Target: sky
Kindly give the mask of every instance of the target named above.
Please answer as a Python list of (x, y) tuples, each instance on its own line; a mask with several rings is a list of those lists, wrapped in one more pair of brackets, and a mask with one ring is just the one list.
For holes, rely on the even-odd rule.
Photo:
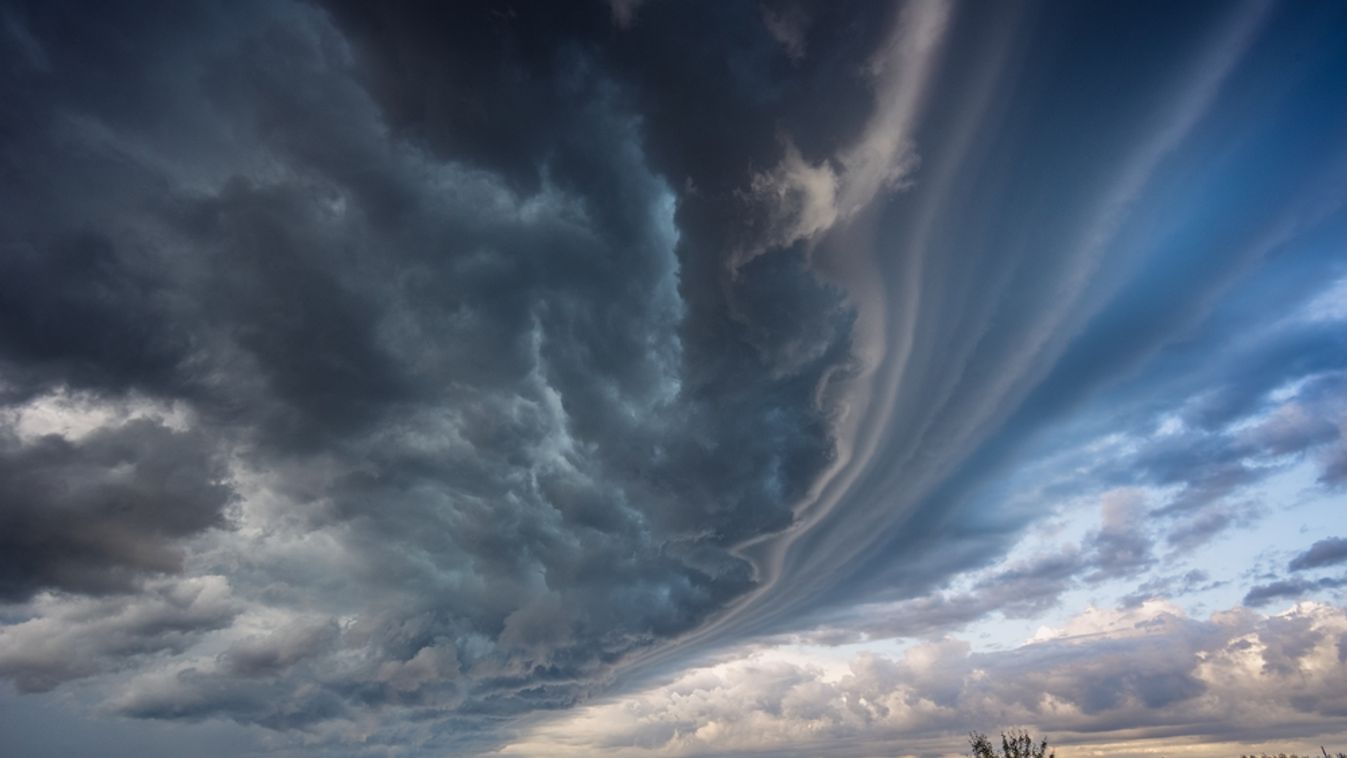
[(871, 2), (608, 0), (366, 3), (355, 0), (0, 2), (0, 754), (19, 756), (541, 756), (943, 756), (967, 753), (967, 734), (1026, 727), (1069, 756), (1207, 756), (1347, 749), (1347, 5), (1335, 2)]

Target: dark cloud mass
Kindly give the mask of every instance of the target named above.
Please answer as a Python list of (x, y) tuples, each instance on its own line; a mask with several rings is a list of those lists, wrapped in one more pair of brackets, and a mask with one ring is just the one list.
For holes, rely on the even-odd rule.
[(175, 431), (149, 420), (137, 420), (73, 442), (52, 434), (25, 444), (11, 436), (0, 453), (0, 489), (6, 505), (0, 519), (0, 595), (9, 600), (22, 599), (43, 588), (101, 595), (132, 588), (138, 574), (177, 573), (183, 561), (176, 540), (224, 523), (222, 511), (230, 497), (223, 464), (213, 459), (210, 441), (197, 433)]
[[(1215, 735), (1229, 691), (1202, 656), (1244, 666), (1246, 642), (1294, 701), (1286, 712), (1338, 725), (1340, 687), (1288, 683), (1300, 666), (1325, 666), (1342, 621), (1327, 604), (1269, 617), (1243, 607), (1202, 622), (1163, 602), (1227, 591), (1250, 607), (1341, 597), (1345, 540), (1254, 549), (1259, 573), (1188, 557), (1261, 523), (1318, 517), (1319, 499), (1341, 491), (1347, 425), (1343, 168), (1347, 15), (1333, 6), (1124, 6), (632, 1), (108, 3), (0, 1), (0, 673), (11, 696), (49, 703), (87, 726), (116, 719), (170, 740), (225, 724), (260, 753), (394, 756), (637, 748), (701, 754), (763, 748), (728, 731), (723, 744), (646, 700), (647, 726), (530, 743), (596, 699), (678, 681), (680, 667), (735, 644), (781, 634), (818, 645), (926, 638), (909, 660), (862, 657), (842, 683), (793, 664), (769, 671), (794, 696), (733, 718), (829, 723), (825, 733), (880, 732), (959, 730), (969, 714), (1071, 712), (1055, 721), (1079, 734), (1159, 727), (1152, 713), (1175, 708), (1195, 736)], [(1121, 618), (1160, 629), (1094, 645), (1053, 636), (1004, 654), (977, 652), (946, 636), (992, 618), (1027, 624), (1083, 593), (1111, 593)], [(977, 691), (985, 669), (1028, 684)]]
[[(743, 232), (727, 215), (752, 210), (723, 160), (737, 148), (711, 139), (691, 161), (680, 141), (721, 129), (669, 123), (640, 109), (677, 62), (643, 55), (650, 70), (628, 70), (613, 61), (634, 57), (642, 42), (614, 38), (604, 7), (488, 6), (468, 10), (288, 5), (128, 7), (46, 3), (8, 9), (6, 104), (3, 323), (4, 400), (16, 419), (41, 399), (75, 394), (88, 406), (179, 403), (187, 412), (184, 430), (143, 418), (70, 439), (59, 432), (28, 439), (11, 430), (3, 448), (3, 593), (18, 602), (39, 592), (132, 593), (155, 577), (182, 575), (184, 543), (205, 544), (201, 565), (254, 578), (237, 588), (277, 613), (301, 608), (306, 618), (225, 650), (209, 665), (132, 685), (114, 707), (127, 715), (166, 718), (219, 716), (271, 726), (301, 725), (383, 706), (430, 707), (486, 716), (569, 705), (625, 653), (687, 630), (750, 586), (750, 566), (727, 547), (791, 523), (790, 507), (832, 456), (828, 405), (815, 400), (822, 376), (847, 362), (849, 313), (838, 290), (809, 272), (798, 249), (755, 262), (733, 280), (724, 266)], [(753, 9), (699, 8), (758, 46), (734, 62), (705, 57), (706, 95), (745, 111), (675, 113), (736, 120), (736, 139), (774, 153), (767, 104), (745, 97), (787, 70)], [(266, 581), (271, 556), (221, 555), (232, 531), (327, 534), (350, 562), (328, 588)], [(283, 507), (285, 524), (229, 504), (260, 481)], [(25, 689), (88, 672), (78, 666), (44, 675), (11, 670)], [(710, 22), (684, 18), (682, 34), (692, 38)], [(650, 163), (678, 160), (683, 175)]]

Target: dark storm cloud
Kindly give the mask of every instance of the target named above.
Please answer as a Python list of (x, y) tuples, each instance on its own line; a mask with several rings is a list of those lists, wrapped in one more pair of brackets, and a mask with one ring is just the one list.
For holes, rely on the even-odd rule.
[[(734, 278), (725, 261), (735, 250), (759, 243), (753, 238), (772, 211), (746, 195), (750, 179), (779, 160), (779, 134), (786, 132), (810, 155), (831, 153), (857, 130), (871, 107), (872, 93), (859, 68), (879, 41), (891, 11), (878, 6), (820, 11), (809, 32), (821, 49), (793, 65), (772, 37), (755, 5), (705, 3), (683, 8), (661, 2), (642, 7), (637, 22), (617, 33), (601, 4), (493, 3), (462, 13), (429, 3), (394, 9), (336, 1), (333, 15), (356, 43), (373, 97), (381, 104), (392, 128), (446, 157), (492, 168), (523, 188), (536, 185), (545, 170), (563, 189), (601, 181), (584, 157), (608, 145), (583, 117), (584, 103), (599, 94), (572, 69), (578, 59), (605, 70), (639, 118), (641, 147), (677, 198), (679, 291), (687, 304), (684, 355), (690, 390), (701, 396), (715, 390), (735, 392), (741, 378), (765, 364), (791, 374), (836, 343), (839, 322), (809, 317), (834, 305), (842, 294), (802, 274), (799, 249), (785, 252), (755, 271)], [(815, 105), (825, 92), (830, 106), (821, 112)], [(800, 398), (815, 388), (801, 387)]]
[(223, 510), (233, 494), (224, 482), (224, 466), (213, 454), (211, 441), (199, 433), (172, 430), (156, 422), (142, 419), (98, 431), (74, 441), (53, 434), (25, 444), (11, 434), (0, 437), (0, 576), (0, 599), (21, 601), (42, 588), (96, 594), (134, 589), (143, 576), (179, 572), (183, 558), (179, 542), (205, 529), (225, 524)]
[[(457, 710), (466, 735), (497, 717), (571, 704), (598, 685), (622, 656), (688, 630), (752, 586), (750, 566), (728, 547), (791, 523), (791, 506), (832, 456), (831, 408), (817, 397), (822, 377), (848, 361), (850, 315), (840, 290), (815, 278), (800, 247), (757, 258), (730, 274), (728, 260), (752, 240), (737, 214), (762, 212), (742, 189), (778, 155), (782, 112), (808, 150), (827, 149), (869, 106), (853, 32), (877, 33), (860, 18), (823, 13), (809, 28), (820, 54), (792, 64), (754, 8), (707, 4), (679, 17), (676, 34), (642, 31), (673, 9), (644, 8), (630, 35), (618, 35), (603, 7), (485, 6), (448, 17), (441, 8), (334, 7), (290, 6), (95, 8), (58, 3), (15, 8), (6, 21), (28, 43), (8, 46), (4, 124), (9, 139), (3, 169), (16, 198), (4, 211), (0, 349), (11, 412), (69, 391), (102, 408), (140, 398), (190, 409), (184, 432), (141, 421), (87, 435), (6, 443), (3, 466), (6, 593), (133, 591), (142, 577), (182, 571), (181, 542), (196, 539), (199, 566), (227, 571), (253, 626), (271, 627), (200, 661), (146, 666), (112, 706), (128, 716), (177, 719), (221, 717), (278, 728), (306, 726), (384, 708)], [(125, 667), (130, 646), (90, 647), (71, 671), (29, 672), (29, 644), (15, 632), (4, 637), (8, 674), (28, 689)], [(344, 575), (319, 577), (282, 553), (230, 545), (307, 538), (327, 539)], [(836, 85), (837, 110), (822, 120), (806, 103), (818, 88)], [(183, 649), (130, 627), (144, 650)], [(127, 613), (141, 600), (131, 594), (108, 600)], [(253, 497), (225, 519), (235, 489)], [(230, 614), (200, 628), (228, 628)]]
[[(98, 231), (56, 232), (43, 241), (9, 237), (0, 267), (0, 276), (7, 282), (0, 305), (0, 333), (8, 375), (17, 379), (18, 386), (6, 388), (11, 394), (33, 392), (40, 383), (60, 377), (72, 385), (124, 390), (134, 386), (154, 386), (171, 381), (176, 366), (186, 357), (185, 336), (170, 329), (149, 331), (141, 325), (170, 317), (163, 286), (145, 262)], [(21, 199), (10, 212), (23, 214)]]

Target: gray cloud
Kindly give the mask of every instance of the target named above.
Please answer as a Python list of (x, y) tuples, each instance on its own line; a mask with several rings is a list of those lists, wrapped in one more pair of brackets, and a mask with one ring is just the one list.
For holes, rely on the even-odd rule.
[(1135, 591), (1124, 596), (1121, 600), (1122, 606), (1126, 608), (1139, 607), (1145, 600), (1172, 598), (1176, 599), (1194, 593), (1217, 588), (1228, 583), (1223, 581), (1214, 581), (1206, 571), (1199, 569), (1193, 569), (1181, 575), (1163, 575), (1146, 581), (1139, 585)]
[(1288, 565), (1288, 571), (1301, 571), (1335, 565), (1347, 561), (1347, 539), (1331, 537), (1316, 542), (1307, 550), (1293, 558)]
[(1326, 577), (1315, 580), (1294, 577), (1254, 586), (1248, 591), (1243, 600), (1244, 604), (1253, 607), (1261, 607), (1280, 599), (1299, 597), (1313, 591), (1339, 588), (1347, 585), (1347, 577)]
[[(541, 11), (513, 23), (482, 17), (500, 37), (469, 32), (460, 51), (409, 15), (387, 18), (410, 37), (388, 50), (356, 33), (349, 16), (383, 11), (259, 5), (230, 10), (173, 4), (156, 13), (52, 4), (13, 11), (51, 65), (17, 70), (7, 84), (6, 124), (24, 120), (8, 170), (23, 198), (3, 211), (6, 280), (28, 285), (0, 293), (5, 402), (16, 418), (52, 395), (70, 391), (103, 408), (134, 398), (188, 408), (184, 429), (145, 419), (32, 440), (6, 437), (0, 473), (5, 502), (5, 594), (129, 592), (107, 601), (131, 608), (153, 591), (145, 578), (188, 571), (227, 574), (244, 615), (211, 616), (192, 629), (214, 631), (221, 654), (188, 654), (191, 633), (168, 639), (129, 624), (126, 644), (89, 645), (65, 668), (34, 652), (27, 635), (89, 601), (57, 594), (8, 631), (7, 675), (27, 690), (142, 665), (109, 707), (121, 714), (152, 719), (227, 719), (279, 729), (312, 728), (386, 709), (416, 722), (431, 713), (460, 725), (465, 741), (499, 718), (572, 704), (600, 685), (623, 656), (685, 632), (752, 586), (751, 566), (728, 551), (736, 542), (789, 525), (792, 505), (832, 456), (831, 406), (815, 401), (823, 377), (848, 362), (850, 313), (839, 290), (816, 279), (798, 249), (753, 262), (731, 284), (726, 264), (740, 231), (718, 208), (751, 174), (719, 161), (735, 147), (714, 144), (693, 177), (657, 174), (684, 132), (637, 116), (647, 85), (605, 71), (605, 56), (634, 56), (630, 40), (607, 52), (556, 42), (552, 19), (582, 36), (612, 34), (601, 13)], [(442, 76), (475, 89), (476, 105), (447, 110), (402, 87)], [(753, 24), (762, 43), (744, 56), (780, 55), (751, 7), (735, 23)], [(412, 64), (451, 69), (389, 72), (393, 50)], [(155, 650), (176, 653), (148, 666), (138, 656)], [(505, 82), (535, 78), (532, 95)]]
[(1088, 581), (1098, 582), (1103, 580), (1134, 576), (1150, 567), (1155, 561), (1152, 551), (1151, 539), (1144, 528), (1144, 500), (1136, 492), (1123, 490), (1107, 493), (1103, 496), (1101, 529), (1091, 537), (1094, 554), (1092, 561), (1094, 571), (1084, 578)]
[(241, 608), (224, 577), (210, 576), (151, 582), (143, 592), (134, 597), (84, 598), (67, 603), (54, 598), (38, 601), (31, 618), (0, 628), (0, 675), (12, 680), (22, 692), (46, 691), (64, 682), (143, 663), (144, 657), (165, 652), (182, 652), (198, 641), (202, 634), (229, 626)]
[(135, 589), (142, 577), (181, 571), (183, 560), (182, 541), (207, 529), (226, 526), (224, 510), (232, 496), (225, 465), (216, 453), (213, 440), (199, 432), (174, 430), (147, 418), (98, 430), (76, 441), (52, 434), (25, 443), (11, 432), (0, 437), (0, 567), (0, 599), (22, 600), (43, 589), (99, 594)]

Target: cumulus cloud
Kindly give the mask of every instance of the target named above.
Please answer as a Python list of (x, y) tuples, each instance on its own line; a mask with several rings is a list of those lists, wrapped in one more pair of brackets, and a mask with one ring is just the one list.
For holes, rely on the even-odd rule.
[(1341, 609), (1305, 603), (1273, 617), (1237, 610), (1201, 619), (1187, 617), (1172, 604), (1149, 602), (1128, 611), (1089, 610), (1057, 628), (1044, 628), (1028, 643), (1007, 652), (975, 653), (967, 643), (952, 639), (915, 645), (898, 656), (865, 651), (845, 661), (767, 650), (682, 674), (669, 683), (616, 702), (590, 706), (541, 726), (505, 750), (507, 754), (672, 755), (803, 752), (821, 755), (862, 755), (898, 751), (957, 752), (967, 729), (994, 729), (1007, 723), (1024, 724), (1053, 737), (1055, 745), (1079, 749), (1119, 739), (1199, 737), (1220, 742), (1267, 739), (1284, 729), (1283, 725), (1315, 719), (1317, 734), (1334, 734), (1345, 727), (1338, 704), (1344, 692), (1339, 641), (1347, 630), (1347, 617)]

